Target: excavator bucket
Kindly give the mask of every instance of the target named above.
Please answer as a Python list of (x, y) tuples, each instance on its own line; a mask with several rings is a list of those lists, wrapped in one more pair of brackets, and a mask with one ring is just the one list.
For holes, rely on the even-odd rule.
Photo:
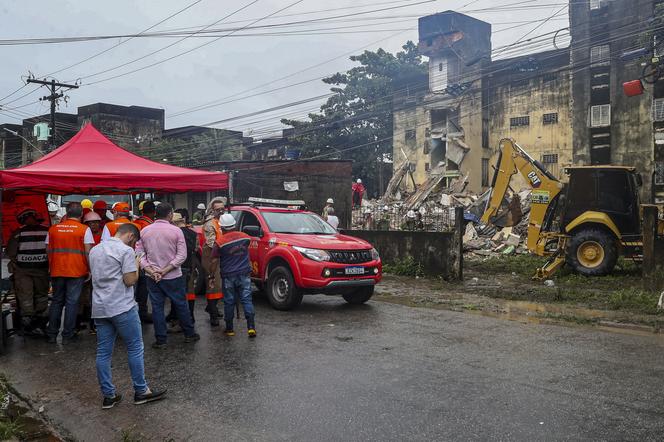
[(500, 228), (517, 226), (523, 218), (523, 215), (521, 207), (521, 202), (518, 194), (514, 193), (511, 199), (505, 198), (497, 214), (492, 221), (492, 224)]

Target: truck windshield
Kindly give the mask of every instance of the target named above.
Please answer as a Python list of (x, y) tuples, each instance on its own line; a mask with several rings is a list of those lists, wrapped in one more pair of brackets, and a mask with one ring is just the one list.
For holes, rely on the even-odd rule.
[(295, 212), (263, 212), (264, 219), (267, 223), (270, 230), (275, 233), (306, 234), (335, 234), (337, 231), (321, 218), (316, 215), (311, 213)]

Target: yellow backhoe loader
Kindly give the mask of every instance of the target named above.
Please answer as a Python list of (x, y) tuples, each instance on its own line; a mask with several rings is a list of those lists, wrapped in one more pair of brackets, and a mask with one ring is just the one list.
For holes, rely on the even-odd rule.
[(527, 248), (536, 255), (549, 257), (545, 265), (536, 271), (535, 278), (543, 279), (548, 277), (566, 262), (577, 273), (589, 276), (598, 276), (612, 273), (619, 255), (640, 258), (642, 250), (641, 220), (639, 198), (639, 188), (642, 184), (641, 177), (633, 167), (613, 166), (577, 166), (566, 168), (570, 181), (564, 184), (546, 170), (540, 162), (534, 159), (512, 139), (503, 139), (500, 143), (493, 179), (481, 220), (485, 224), (504, 226), (515, 225), (520, 221), (520, 210), (514, 210), (507, 216), (504, 202), (510, 187), (510, 181), (514, 175), (521, 174), (532, 189), (527, 241)]

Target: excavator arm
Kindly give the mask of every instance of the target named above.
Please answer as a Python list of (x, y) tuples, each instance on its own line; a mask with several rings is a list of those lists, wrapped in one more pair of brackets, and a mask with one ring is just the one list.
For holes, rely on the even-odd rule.
[[(496, 164), (488, 201), (480, 222), (486, 224), (493, 224), (500, 215), (500, 209), (509, 188), (512, 177), (517, 174), (521, 174), (532, 189), (530, 218), (528, 227), (527, 248), (532, 252), (541, 256), (546, 255), (545, 249), (547, 241), (554, 240), (553, 235), (547, 232), (542, 232), (544, 222), (551, 204), (562, 190), (562, 183), (547, 171), (541, 163), (533, 158), (512, 139), (504, 139), (500, 141), (498, 157)], [(558, 260), (564, 260), (564, 256), (560, 256), (560, 250), (553, 255)], [(543, 272), (549, 275), (555, 268), (550, 271), (544, 269), (538, 269), (538, 275)], [(556, 262), (557, 267), (564, 261)]]

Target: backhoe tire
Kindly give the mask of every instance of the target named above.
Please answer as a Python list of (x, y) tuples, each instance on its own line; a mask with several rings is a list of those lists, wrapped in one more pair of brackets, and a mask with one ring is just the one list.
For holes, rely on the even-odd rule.
[(303, 297), (303, 293), (295, 284), (293, 276), (291, 272), (287, 267), (281, 266), (275, 268), (270, 272), (265, 289), (268, 300), (272, 307), (277, 310), (287, 311), (299, 306)]
[(618, 256), (618, 250), (615, 237), (605, 231), (598, 228), (589, 227), (573, 233), (567, 248), (566, 255), (566, 263), (576, 272), (585, 276), (601, 276), (606, 275), (612, 272), (616, 264)]

